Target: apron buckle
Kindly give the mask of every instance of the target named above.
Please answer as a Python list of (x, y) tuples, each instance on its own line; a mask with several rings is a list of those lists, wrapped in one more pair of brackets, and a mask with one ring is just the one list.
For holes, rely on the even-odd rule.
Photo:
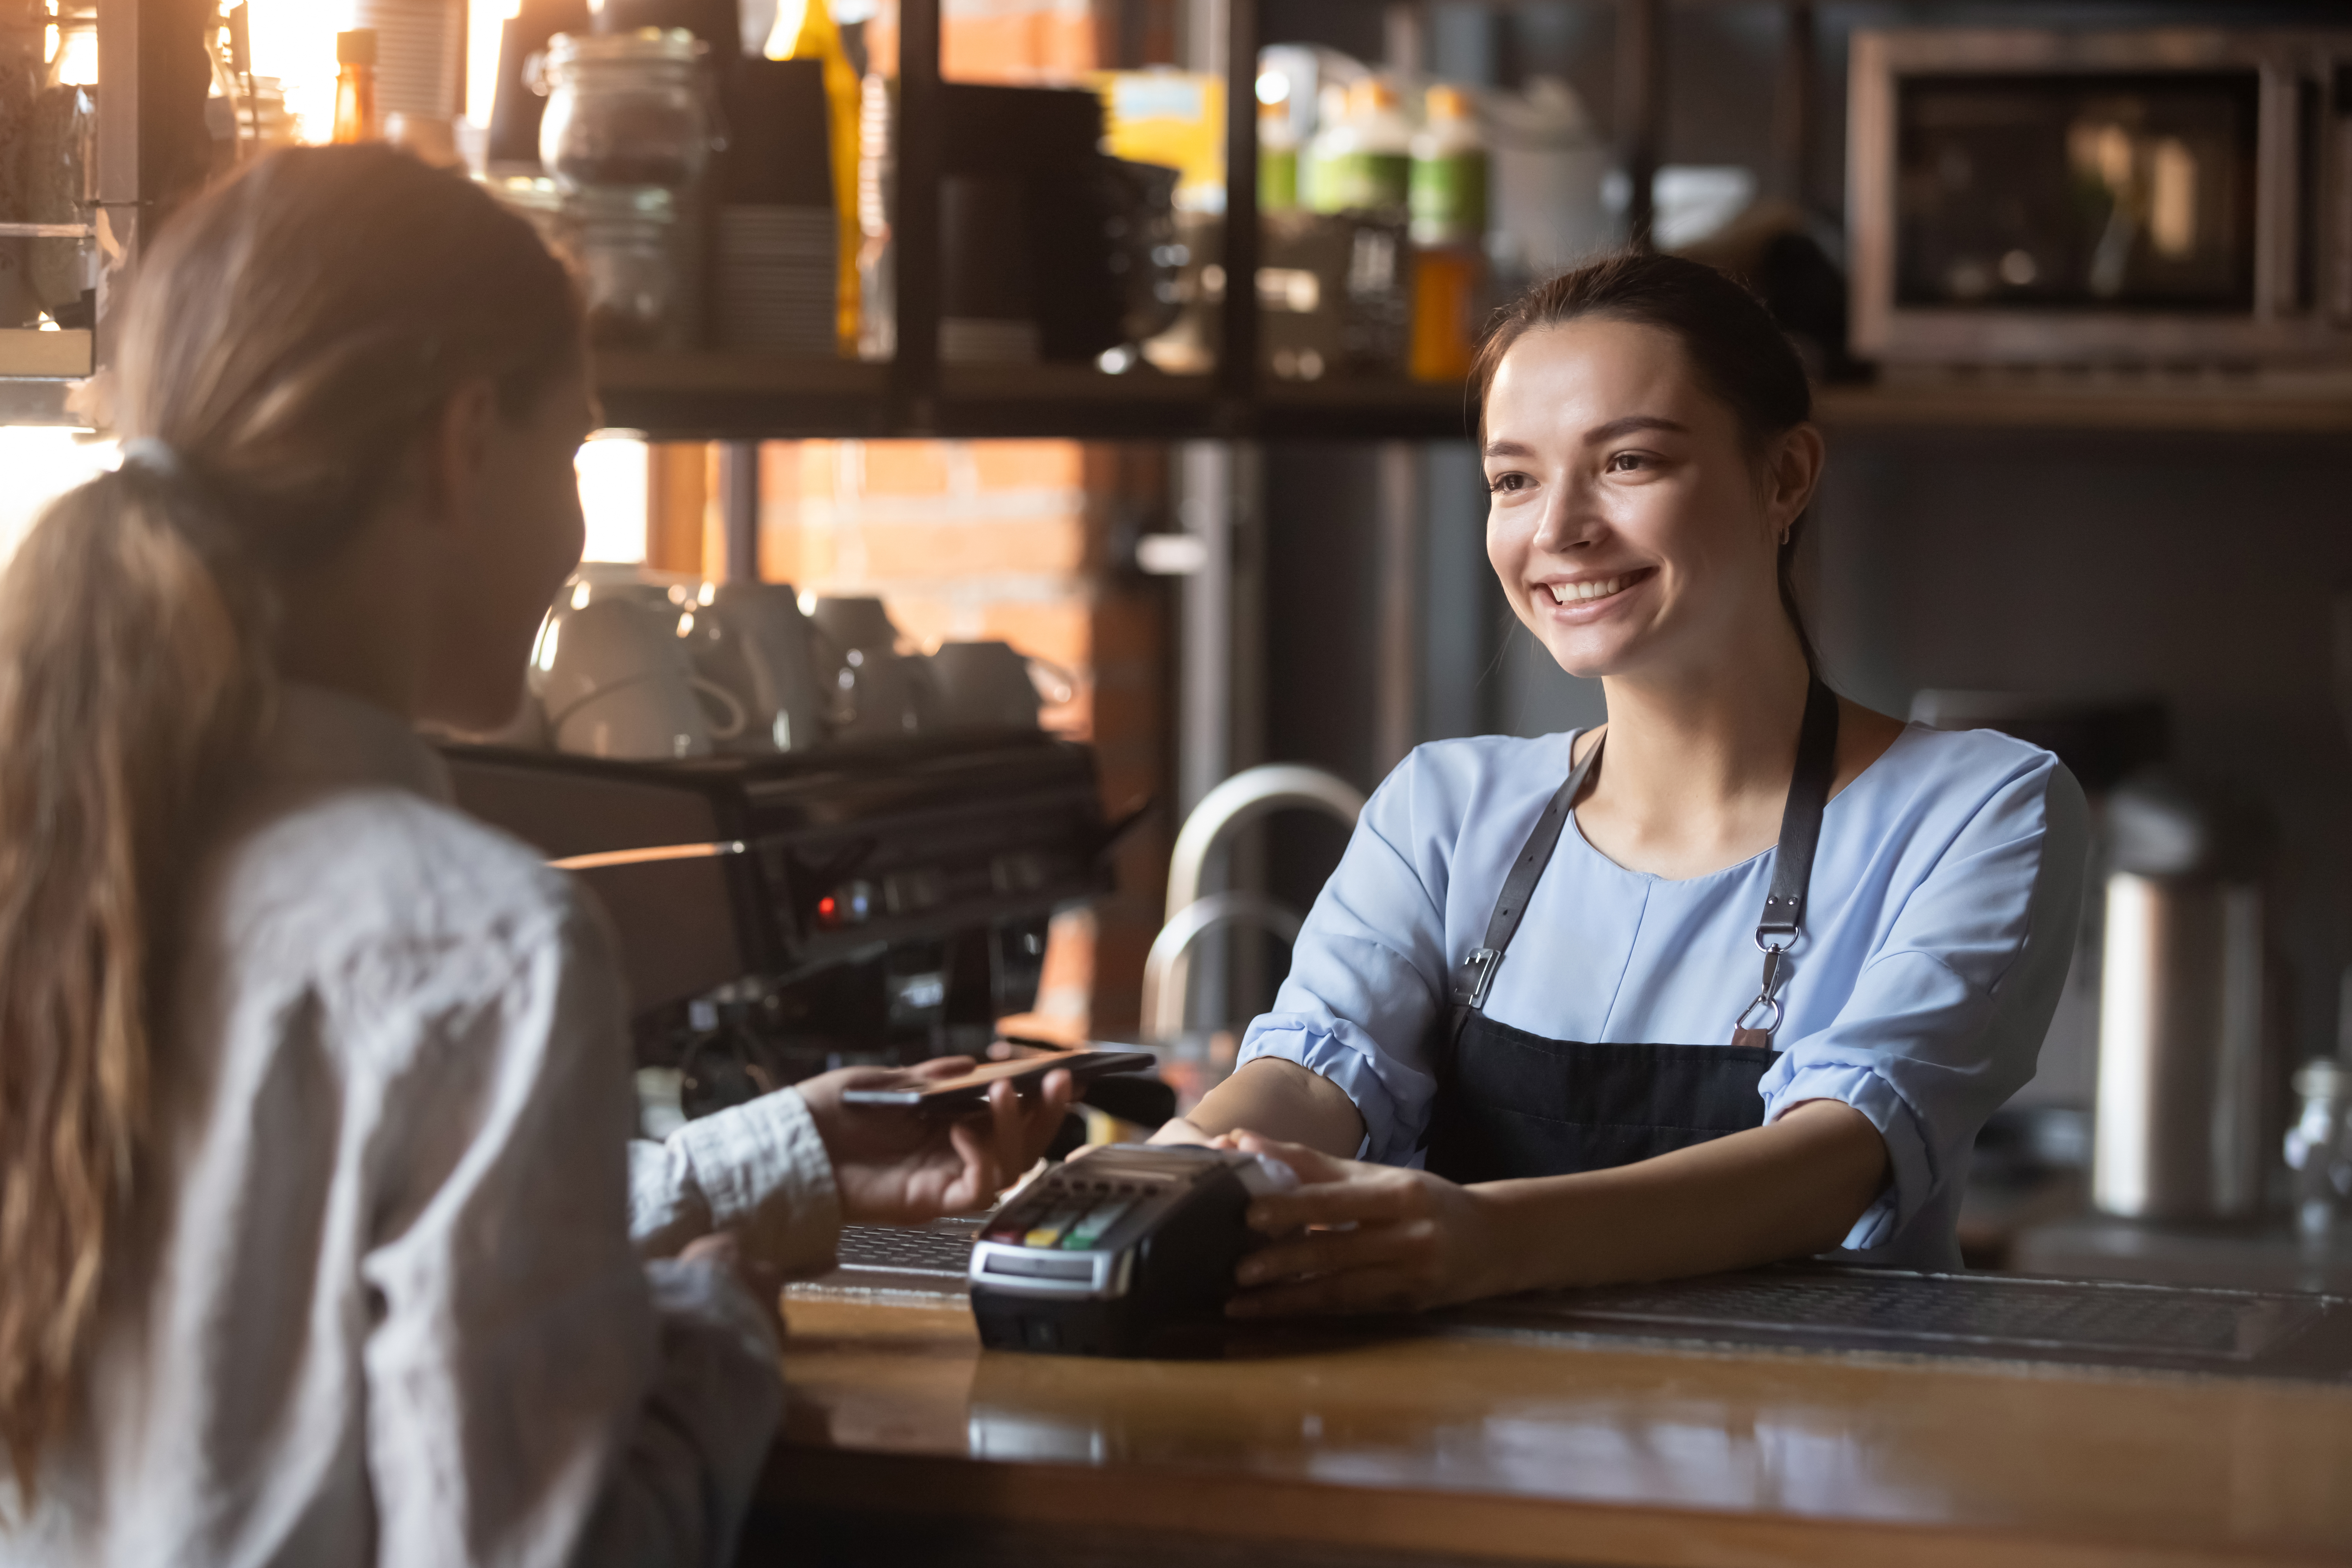
[(1500, 950), (1487, 946), (1472, 950), (1462, 966), (1471, 973), (1472, 981), (1465, 996), (1457, 987), (1456, 998), (1474, 1009), (1482, 1008), (1502, 955)]
[[(1777, 1030), (1782, 1019), (1782, 1009), (1775, 996), (1785, 947), (1779, 944), (1767, 945), (1761, 942), (1759, 934), (1759, 945), (1765, 954), (1759, 994), (1741, 1011), (1735, 1019), (1734, 1031), (1736, 1040), (1745, 1043), (1753, 1039), (1766, 1043)], [(1769, 1021), (1759, 1030), (1751, 1028), (1748, 1021), (1759, 1009), (1769, 1009)]]
[[(1744, 1009), (1735, 1020), (1735, 1034), (1760, 1034), (1768, 1039), (1776, 1031), (1781, 1020), (1782, 1011), (1780, 1004), (1772, 997), (1760, 994)], [(1769, 1009), (1769, 1021), (1760, 1030), (1751, 1029), (1748, 1022), (1759, 1008)]]

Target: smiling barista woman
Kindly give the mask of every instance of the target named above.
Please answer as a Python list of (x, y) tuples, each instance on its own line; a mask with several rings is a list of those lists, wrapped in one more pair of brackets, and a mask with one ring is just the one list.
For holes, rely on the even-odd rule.
[(1958, 1267), (1953, 1223), (1972, 1142), (1984, 1119), (2029, 1078), (2070, 959), (2084, 873), (2085, 808), (2077, 784), (2050, 754), (2005, 736), (1910, 728), (1833, 695), (1822, 682), (1789, 585), (1790, 560), (1824, 459), (1801, 364), (1759, 302), (1718, 272), (1677, 257), (1624, 255), (1540, 285), (1503, 316), (1478, 360), (1490, 559), (1517, 615), (1568, 673), (1603, 681), (1608, 725), (1578, 734), (1448, 741), (1418, 747), (1376, 792), (1306, 924), (1275, 1009), (1252, 1023), (1237, 1071), (1160, 1141), (1219, 1140), (1285, 1159), (1306, 1185), (1254, 1205), (1250, 1223), (1280, 1238), (1243, 1264), (1241, 1315), (1423, 1308), (1521, 1290), (1692, 1275), (1839, 1249), (1843, 1260), (1913, 1268)]

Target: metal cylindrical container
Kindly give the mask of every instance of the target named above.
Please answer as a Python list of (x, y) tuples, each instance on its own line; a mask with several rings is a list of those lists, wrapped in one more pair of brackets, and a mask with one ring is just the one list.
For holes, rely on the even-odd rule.
[(2261, 1201), (2267, 1152), (2263, 1145), (2263, 897), (2260, 883), (2206, 876), (2162, 876), (2117, 872), (2107, 880), (2093, 1176), (2093, 1201), (2105, 1213), (2149, 1219), (2235, 1218), (2252, 1215)]

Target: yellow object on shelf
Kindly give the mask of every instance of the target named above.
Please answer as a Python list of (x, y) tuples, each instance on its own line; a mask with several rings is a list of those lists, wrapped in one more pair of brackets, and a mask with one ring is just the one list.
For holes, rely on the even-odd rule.
[(1412, 263), (1412, 322), (1408, 360), (1409, 373), (1416, 382), (1459, 382), (1469, 374), (1486, 306), (1486, 270), (1484, 254), (1476, 246), (1445, 246), (1417, 249)]
[(1098, 73), (1091, 78), (1106, 107), (1106, 150), (1116, 158), (1178, 169), (1181, 176), (1174, 201), (1180, 209), (1193, 211), (1223, 210), (1224, 178), (1224, 85), (1221, 77), (1162, 68)]
[(841, 355), (857, 356), (861, 308), (858, 261), (863, 237), (858, 217), (861, 82), (846, 56), (839, 30), (824, 0), (803, 0), (796, 12), (789, 2), (780, 10), (766, 49), (767, 57), (778, 59), (812, 58), (821, 61), (826, 101), (837, 247), (837, 338)]
[(381, 128), (377, 108), (377, 34), (373, 28), (358, 28), (336, 34), (337, 60), (339, 67), (331, 137), (334, 143), (356, 143), (380, 141)]

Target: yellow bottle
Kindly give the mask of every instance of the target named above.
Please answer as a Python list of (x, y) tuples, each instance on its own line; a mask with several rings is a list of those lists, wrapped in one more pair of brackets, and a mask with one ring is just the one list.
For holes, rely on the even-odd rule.
[(804, 0), (797, 9), (788, 1), (780, 10), (765, 52), (770, 58), (814, 58), (821, 61), (826, 99), (837, 240), (837, 338), (842, 357), (856, 357), (861, 316), (858, 264), (862, 237), (858, 219), (861, 84), (846, 53), (826, 0)]
[(354, 29), (336, 34), (337, 57), (339, 68), (331, 141), (339, 144), (373, 141), (381, 138), (376, 104), (377, 38), (374, 29)]
[(1461, 89), (1439, 83), (1429, 88), (1424, 102), (1426, 125), (1413, 139), (1410, 193), (1414, 255), (1412, 322), (1407, 370), (1414, 380), (1458, 383), (1470, 369), (1487, 306), (1488, 284), (1484, 239), (1487, 223), (1488, 155), (1476, 129), (1471, 99)]

